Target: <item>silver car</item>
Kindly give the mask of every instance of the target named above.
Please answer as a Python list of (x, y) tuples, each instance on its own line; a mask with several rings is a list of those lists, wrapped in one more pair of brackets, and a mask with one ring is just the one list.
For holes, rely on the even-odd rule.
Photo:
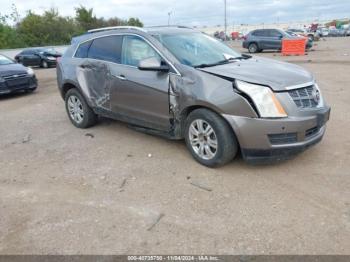
[(218, 166), (228, 163), (240, 152), (245, 160), (255, 163), (263, 163), (286, 159), (320, 141), (324, 135), (330, 111), (323, 98), (314, 77), (307, 71), (297, 65), (240, 54), (216, 39), (193, 29), (182, 27), (157, 27), (144, 29), (135, 27), (115, 27), (92, 30), (72, 40), (72, 44), (57, 65), (58, 86), (65, 103), (69, 119), (77, 128), (85, 128), (95, 125), (99, 115), (127, 122), (138, 130), (172, 139), (185, 139), (188, 148), (194, 158), (200, 163), (210, 167)]

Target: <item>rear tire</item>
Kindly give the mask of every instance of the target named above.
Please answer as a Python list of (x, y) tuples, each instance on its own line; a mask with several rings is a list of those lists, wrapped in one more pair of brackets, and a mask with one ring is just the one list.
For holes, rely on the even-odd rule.
[(84, 98), (78, 89), (74, 88), (73, 88), (69, 90), (68, 91), (65, 96), (65, 100), (66, 110), (69, 118), (73, 125), (77, 126), (76, 127), (84, 129), (84, 128), (88, 128), (96, 124), (97, 122), (98, 117), (94, 112), (89, 106)]
[(250, 43), (248, 47), (249, 54), (250, 53), (257, 53), (259, 50), (258, 45), (255, 43)]
[(235, 136), (231, 128), (225, 120), (215, 113), (207, 109), (201, 108), (203, 109), (197, 109), (190, 113), (186, 120), (185, 127), (185, 139), (187, 147), (194, 159), (203, 165), (210, 167), (216, 167), (224, 165), (231, 161), (236, 156), (238, 148), (238, 144)]

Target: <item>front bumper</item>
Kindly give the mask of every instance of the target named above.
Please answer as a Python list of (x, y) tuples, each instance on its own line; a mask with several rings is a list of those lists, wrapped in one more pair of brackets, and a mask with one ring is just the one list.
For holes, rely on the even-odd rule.
[(291, 158), (292, 156), (305, 150), (309, 147), (316, 144), (321, 141), (326, 129), (325, 125), (329, 118), (330, 112), (330, 107), (321, 108), (314, 116), (296, 117), (292, 117), (277, 119), (250, 118), (230, 115), (223, 115), (233, 129), (235, 133), (241, 148), (243, 158), (247, 161), (253, 163), (263, 163), (274, 162)]
[(5, 94), (13, 93), (21, 91), (31, 90), (35, 90), (37, 87), (37, 78), (34, 76), (29, 76), (27, 77), (20, 78), (18, 79), (14, 79), (10, 81), (0, 82), (0, 95)]
[(45, 59), (45, 60), (48, 64), (48, 66), (53, 67), (55, 67), (57, 64), (57, 60), (55, 60)]

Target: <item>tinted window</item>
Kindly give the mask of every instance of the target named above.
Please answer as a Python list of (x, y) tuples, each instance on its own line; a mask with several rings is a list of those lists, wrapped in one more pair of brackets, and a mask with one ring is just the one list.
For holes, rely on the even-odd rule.
[(267, 36), (267, 34), (266, 30), (257, 30), (253, 32), (253, 35), (256, 36)]
[(122, 36), (109, 36), (105, 37), (94, 39), (88, 51), (88, 57), (90, 58), (108, 61), (118, 63), (122, 62), (121, 61), (121, 54), (122, 40)]
[(278, 31), (276, 30), (269, 30), (269, 36), (274, 37), (279, 37), (283, 35)]
[(122, 55), (122, 64), (124, 64), (134, 66), (138, 66), (139, 62), (140, 61), (144, 59), (152, 57), (156, 57), (160, 60), (162, 59), (159, 55), (149, 44), (139, 37), (135, 36), (124, 36), (124, 39)]
[(87, 41), (89, 42), (81, 43), (76, 52), (75, 57), (80, 58), (87, 58), (88, 56), (88, 51), (91, 44), (91, 41)]
[(20, 53), (23, 55), (29, 55), (34, 54), (34, 50), (25, 50)]

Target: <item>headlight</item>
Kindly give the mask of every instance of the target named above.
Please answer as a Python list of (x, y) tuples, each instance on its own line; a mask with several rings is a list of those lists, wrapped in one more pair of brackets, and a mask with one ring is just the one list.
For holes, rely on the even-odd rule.
[(253, 101), (255, 105), (258, 110), (261, 117), (267, 117), (271, 118), (278, 117), (287, 117), (287, 114), (282, 106), (270, 88), (264, 86), (252, 84), (238, 80), (236, 80), (236, 85), (238, 89), (248, 95)]
[(27, 74), (31, 76), (35, 75), (34, 74), (34, 70), (31, 68), (27, 68)]

